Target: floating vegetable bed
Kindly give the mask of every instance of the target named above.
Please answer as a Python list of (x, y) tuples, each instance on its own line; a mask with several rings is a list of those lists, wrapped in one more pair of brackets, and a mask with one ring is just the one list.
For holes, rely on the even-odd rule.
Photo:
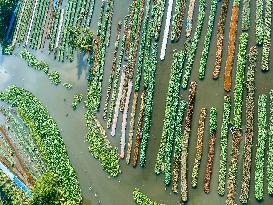
[(201, 161), (202, 157), (203, 147), (203, 138), (204, 134), (205, 122), (207, 114), (207, 110), (206, 108), (202, 108), (200, 114), (198, 125), (197, 139), (196, 150), (195, 158), (194, 163), (192, 174), (192, 176), (191, 183), (193, 188), (197, 187), (198, 178)]
[(264, 36), (264, 32), (267, 32), (264, 29), (264, 17), (263, 13), (264, 7), (264, 1), (262, 0), (257, 0), (256, 3), (256, 22), (255, 20), (256, 24), (256, 44), (258, 45), (262, 45), (263, 43)]
[(221, 134), (220, 151), (220, 163), (218, 183), (218, 194), (222, 196), (224, 196), (225, 192), (226, 179), (227, 163), (227, 155), (228, 149), (227, 145), (228, 141), (228, 124), (230, 120), (231, 104), (231, 100), (229, 95), (225, 95), (224, 98), (224, 105), (223, 118), (221, 130)]
[(256, 155), (255, 160), (255, 198), (260, 201), (264, 198), (264, 171), (265, 165), (264, 161), (266, 149), (265, 145), (267, 137), (267, 131), (266, 127), (267, 121), (266, 114), (267, 96), (265, 95), (260, 95), (258, 101), (258, 138)]
[(268, 148), (267, 171), (268, 191), (268, 194), (271, 195), (273, 194), (273, 179), (272, 181), (273, 173), (273, 90), (271, 90), (269, 94), (270, 98), (270, 115), (269, 122), (268, 143)]
[(133, 199), (134, 199), (136, 204), (141, 205), (163, 205), (165, 204), (158, 203), (154, 201), (152, 201), (149, 197), (142, 193), (139, 189), (135, 188), (133, 192)]
[(218, 23), (217, 32), (217, 36), (216, 53), (216, 57), (214, 69), (213, 74), (213, 79), (217, 79), (219, 76), (222, 62), (223, 44), (224, 37), (225, 25), (227, 14), (229, 0), (223, 0), (223, 5), (222, 3), (220, 18)]
[(244, 147), (243, 168), (243, 181), (241, 189), (240, 201), (243, 203), (247, 203), (249, 196), (251, 166), (252, 150), (252, 144), (254, 133), (254, 108), (255, 86), (255, 73), (257, 57), (257, 48), (254, 46), (250, 48), (249, 57), (249, 64), (247, 72), (247, 76), (246, 87), (247, 91), (246, 102), (246, 130), (244, 142)]

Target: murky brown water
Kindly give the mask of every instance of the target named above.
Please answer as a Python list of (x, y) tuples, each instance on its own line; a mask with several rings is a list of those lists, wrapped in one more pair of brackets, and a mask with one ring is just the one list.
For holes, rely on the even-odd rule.
[[(67, 147), (70, 158), (77, 172), (83, 193), (85, 205), (95, 205), (99, 203), (106, 205), (133, 205), (132, 192), (135, 186), (139, 188), (153, 199), (170, 205), (179, 204), (179, 196), (172, 193), (169, 187), (165, 192), (163, 177), (153, 174), (154, 165), (161, 137), (164, 114), (166, 96), (172, 59), (172, 49), (183, 49), (183, 43), (185, 39), (181, 39), (178, 43), (174, 44), (168, 43), (165, 60), (158, 63), (154, 101), (154, 108), (150, 142), (148, 147), (147, 164), (145, 169), (139, 167), (135, 169), (121, 161), (122, 173), (117, 179), (109, 179), (98, 162), (88, 152), (88, 145), (83, 138), (87, 131), (83, 117), (85, 110), (82, 103), (77, 111), (73, 112), (71, 106), (73, 94), (78, 93), (86, 93), (86, 68), (82, 55), (78, 55), (78, 60), (72, 63), (66, 63), (62, 64), (52, 60), (51, 56), (38, 52), (39, 57), (46, 59), (51, 68), (60, 71), (63, 81), (73, 83), (73, 89), (69, 92), (63, 86), (54, 87), (42, 72), (32, 71), (15, 51), (15, 56), (7, 57), (0, 56), (0, 74), (3, 67), (8, 73), (0, 76), (0, 91), (12, 83), (30, 90), (44, 103), (58, 124)], [(189, 153), (189, 167), (191, 172), (193, 165), (197, 135), (198, 116), (201, 108), (215, 106), (218, 111), (218, 127), (216, 149), (211, 188), (211, 193), (206, 195), (203, 191), (203, 175), (205, 171), (207, 156), (209, 133), (208, 118), (206, 122), (204, 141), (204, 150), (197, 189), (189, 188), (189, 205), (225, 204), (225, 197), (220, 197), (217, 193), (219, 162), (219, 137), (222, 118), (224, 92), (223, 87), (223, 65), (219, 81), (215, 81), (211, 78), (215, 59), (216, 37), (216, 30), (214, 29), (207, 67), (206, 78), (202, 81), (198, 80), (198, 68), (206, 29), (203, 30), (194, 65), (193, 74), (190, 80), (197, 80), (198, 84), (195, 111), (193, 119)], [(111, 44), (106, 56), (106, 69), (103, 87), (102, 105), (104, 103), (106, 90), (114, 46), (114, 41), (117, 22), (123, 18), (131, 1), (115, 0)], [(267, 94), (273, 87), (273, 79), (272, 70), (265, 74), (260, 71), (260, 54), (256, 78), (256, 104), (258, 95)], [(225, 35), (223, 60), (227, 55), (227, 42), (232, 2), (230, 0)], [(255, 16), (251, 15), (250, 41), (249, 47), (255, 44)], [(241, 148), (238, 172), (237, 189), (239, 198), (242, 170), (242, 150)], [(254, 180), (251, 180), (250, 205), (258, 204), (254, 197)], [(267, 205), (272, 204), (273, 200), (267, 194), (267, 187), (265, 187), (265, 199), (261, 204)], [(99, 9), (97, 1), (92, 22), (97, 22)], [(110, 138), (114, 145), (119, 145), (120, 131), (114, 138)], [(207, 24), (210, 4), (208, 0), (205, 22), (205, 29)], [(220, 12), (221, 1), (218, 6), (215, 25), (217, 25)], [(255, 129), (254, 146), (257, 141), (257, 123), (255, 120)], [(183, 98), (187, 99), (188, 91), (182, 91)], [(254, 179), (254, 164), (252, 164), (251, 178)], [(92, 30), (96, 29), (98, 23), (92, 23)], [(251, 1), (251, 9), (255, 9), (254, 1)], [(243, 124), (245, 124), (245, 113), (243, 113)], [(197, 12), (194, 12), (194, 19), (197, 19)], [(235, 78), (235, 72), (233, 72), (233, 87)], [(229, 152), (231, 149), (231, 140), (229, 140)], [(239, 28), (241, 24), (241, 19), (239, 15)], [(271, 49), (271, 59), (273, 56), (273, 49)], [(255, 119), (257, 119), (257, 112), (255, 112)], [(256, 159), (254, 153), (252, 159)], [(186, 32), (184, 27), (182, 32)], [(261, 48), (258, 53), (261, 54)], [(233, 67), (236, 68), (236, 62)], [(243, 148), (243, 139), (241, 144)], [(255, 10), (250, 13), (254, 14)], [(195, 27), (194, 23), (193, 32)]]

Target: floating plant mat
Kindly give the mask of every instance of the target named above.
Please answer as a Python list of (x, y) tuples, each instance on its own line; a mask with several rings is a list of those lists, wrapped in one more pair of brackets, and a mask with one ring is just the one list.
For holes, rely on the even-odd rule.
[(55, 121), (52, 118), (45, 107), (42, 104), (33, 94), (26, 90), (13, 85), (6, 90), (0, 93), (0, 99), (5, 102), (17, 108), (20, 117), (24, 123), (29, 129), (32, 136), (37, 144), (39, 150), (42, 154), (45, 163), (49, 171), (51, 171), (59, 177), (61, 181), (63, 190), (66, 194), (64, 196), (64, 200), (72, 204), (78, 204), (82, 200), (80, 187), (77, 179), (76, 174), (69, 160), (63, 140), (61, 137), (60, 132)]

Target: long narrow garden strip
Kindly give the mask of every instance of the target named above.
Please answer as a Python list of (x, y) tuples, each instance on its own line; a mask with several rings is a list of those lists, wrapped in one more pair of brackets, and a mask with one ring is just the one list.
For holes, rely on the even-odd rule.
[(264, 7), (264, 1), (262, 0), (257, 0), (256, 3), (256, 22), (255, 20), (256, 24), (256, 44), (258, 45), (262, 45), (263, 43), (264, 34), (265, 30), (264, 25), (264, 17), (263, 13)]
[(172, 25), (171, 34), (171, 40), (174, 41), (178, 41), (180, 37), (181, 33), (182, 25), (185, 12), (185, 5), (187, 1), (185, 0), (177, 0), (176, 3), (175, 8), (175, 12), (172, 19), (172, 22), (171, 27)]
[(212, 0), (210, 10), (209, 20), (208, 23), (206, 37), (205, 35), (205, 40), (203, 49), (200, 61), (199, 72), (199, 79), (203, 79), (205, 77), (205, 73), (208, 57), (210, 46), (211, 39), (213, 32), (215, 17), (216, 16), (217, 4), (218, 0)]
[(265, 11), (264, 26), (263, 41), (262, 58), (262, 62), (261, 66), (263, 71), (268, 71), (269, 69), (270, 52), (271, 44), (271, 36), (272, 18), (272, 0), (266, 0), (265, 5)]
[(174, 52), (169, 83), (167, 97), (165, 111), (164, 123), (163, 128), (162, 135), (160, 143), (160, 147), (158, 152), (156, 161), (155, 166), (155, 173), (158, 174), (162, 171), (162, 165), (164, 162), (164, 158), (165, 149), (167, 142), (168, 144), (167, 139), (170, 133), (174, 133), (172, 129), (174, 125), (175, 121), (175, 111), (178, 104), (179, 94), (179, 89), (181, 80), (181, 76), (183, 65), (185, 59), (185, 55), (184, 51), (179, 51), (181, 52)]
[(179, 191), (177, 191), (178, 187), (178, 182), (179, 174), (180, 162), (181, 146), (183, 134), (182, 125), (183, 127), (183, 121), (187, 104), (186, 101), (182, 100), (180, 100), (177, 115), (175, 127), (175, 142), (174, 147), (173, 162), (172, 181), (172, 191), (176, 193)]
[(224, 80), (224, 87), (225, 91), (230, 91), (231, 87), (231, 82), (232, 68), (235, 51), (235, 45), (237, 29), (237, 23), (238, 19), (239, 11), (240, 0), (234, 0), (232, 10), (230, 27), (229, 34), (228, 48), (228, 52), (225, 69)]
[(227, 165), (228, 139), (228, 124), (230, 120), (231, 104), (231, 99), (229, 95), (225, 95), (224, 98), (224, 105), (223, 118), (221, 130), (221, 134), (220, 151), (220, 163), (218, 183), (218, 193), (220, 196), (224, 196), (225, 192), (226, 178)]
[(250, 0), (243, 0), (243, 4), (242, 17), (242, 30), (245, 31), (249, 30), (250, 26)]
[(258, 101), (258, 138), (256, 155), (255, 160), (255, 198), (260, 201), (264, 198), (264, 168), (265, 162), (264, 157), (265, 159), (266, 146), (265, 146), (267, 135), (267, 119), (266, 114), (267, 96), (265, 95), (260, 95)]
[(212, 107), (210, 110), (210, 132), (209, 147), (207, 163), (207, 165), (204, 178), (204, 191), (205, 193), (209, 193), (210, 191), (210, 186), (212, 175), (213, 168), (213, 164), (215, 152), (216, 135), (217, 127), (217, 112), (216, 108)]
[(249, 64), (247, 72), (247, 76), (246, 87), (247, 91), (246, 102), (246, 130), (244, 142), (244, 147), (243, 168), (243, 180), (241, 190), (240, 201), (243, 203), (248, 203), (250, 184), (251, 165), (252, 153), (252, 144), (254, 133), (254, 109), (255, 87), (255, 73), (257, 57), (257, 48), (254, 46), (250, 48), (249, 57)]
[(186, 113), (185, 127), (182, 140), (181, 149), (181, 193), (180, 200), (185, 203), (188, 199), (188, 185), (187, 181), (188, 165), (188, 149), (190, 136), (191, 128), (191, 124), (193, 116), (195, 101), (196, 91), (197, 87), (197, 83), (194, 81), (190, 84), (188, 105)]
[(187, 88), (193, 66), (194, 61), (196, 52), (198, 46), (199, 40), (200, 42), (201, 32), (203, 27), (205, 16), (205, 12), (206, 4), (204, 0), (200, 0), (199, 3), (198, 18), (195, 32), (193, 38), (191, 42), (190, 48), (187, 55), (187, 62), (184, 73), (182, 83), (182, 88), (186, 89)]
[(240, 144), (240, 140), (241, 134), (240, 130), (242, 127), (242, 118), (243, 96), (243, 88), (245, 75), (246, 53), (246, 49), (248, 41), (248, 34), (246, 33), (242, 33), (240, 37), (239, 48), (238, 58), (237, 63), (237, 67), (235, 84), (234, 93), (234, 108), (233, 123), (234, 129), (232, 139), (232, 150), (230, 163), (229, 170), (227, 191), (227, 195), (226, 204), (229, 205), (233, 205), (235, 200), (236, 184), (236, 177), (238, 160)]
[(222, 61), (223, 45), (225, 26), (226, 21), (228, 6), (229, 0), (223, 0), (223, 4), (222, 4), (220, 17), (217, 28), (217, 36), (216, 53), (216, 57), (214, 69), (213, 74), (213, 79), (217, 79), (219, 77)]
[(267, 168), (267, 174), (268, 190), (268, 194), (271, 195), (273, 194), (273, 179), (272, 181), (273, 175), (273, 90), (271, 90), (269, 94), (270, 98), (270, 115), (269, 122), (268, 143), (268, 151)]
[(122, 25), (120, 21), (118, 24), (116, 35), (115, 47), (114, 51), (112, 64), (111, 69), (110, 75), (108, 83), (106, 99), (105, 101), (103, 113), (103, 118), (105, 119), (107, 118), (108, 106), (110, 98), (111, 90), (112, 90), (113, 82), (115, 74), (117, 61), (118, 60), (117, 55), (118, 57), (118, 52), (120, 36), (121, 27)]
[(199, 170), (201, 162), (203, 149), (203, 138), (204, 134), (205, 122), (207, 115), (207, 110), (206, 108), (202, 108), (200, 114), (198, 125), (197, 138), (196, 151), (194, 163), (192, 174), (191, 183), (193, 188), (197, 187), (198, 178)]

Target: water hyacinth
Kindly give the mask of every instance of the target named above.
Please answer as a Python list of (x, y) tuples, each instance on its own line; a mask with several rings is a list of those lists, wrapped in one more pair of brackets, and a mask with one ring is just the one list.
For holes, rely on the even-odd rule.
[(264, 30), (264, 18), (263, 14), (264, 6), (264, 1), (262, 0), (257, 0), (256, 3), (256, 22), (255, 20), (256, 24), (256, 43), (257, 45), (261, 45), (263, 44)]
[(93, 116), (91, 116), (87, 118), (87, 122), (88, 132), (86, 136), (87, 141), (90, 143), (89, 150), (92, 155), (97, 159), (100, 161), (102, 167), (109, 175), (114, 177), (120, 174), (121, 170), (120, 169), (118, 154), (117, 148), (116, 148), (111, 145), (109, 140), (108, 140), (104, 129), (97, 118)]
[(219, 76), (221, 67), (222, 59), (223, 47), (224, 33), (225, 29), (225, 25), (227, 14), (229, 0), (223, 0), (223, 4), (222, 4), (220, 17), (217, 28), (217, 36), (216, 53), (216, 57), (214, 69), (213, 74), (213, 79), (217, 79)]
[(269, 69), (269, 60), (271, 44), (271, 37), (272, 15), (272, 0), (266, 0), (265, 3), (265, 10), (264, 25), (264, 29), (263, 34), (264, 34), (262, 54), (262, 64), (261, 66), (263, 71), (268, 71)]
[(266, 112), (267, 96), (265, 95), (260, 95), (258, 101), (258, 138), (256, 155), (255, 160), (255, 198), (258, 200), (262, 200), (264, 196), (264, 184), (263, 186), (264, 180), (264, 166), (265, 158), (264, 160), (266, 148), (265, 146), (267, 135), (266, 125), (267, 121), (266, 116)]
[(254, 46), (250, 48), (249, 57), (249, 64), (247, 72), (247, 76), (246, 87), (247, 91), (246, 102), (246, 130), (244, 144), (243, 170), (243, 182), (241, 187), (241, 191), (240, 200), (243, 203), (247, 203), (249, 195), (250, 181), (251, 166), (252, 150), (252, 144), (254, 133), (254, 108), (255, 86), (255, 73), (257, 57), (257, 48)]
[(175, 137), (173, 158), (173, 162), (172, 181), (172, 191), (176, 193), (177, 193), (179, 172), (180, 164), (181, 145), (182, 142), (183, 132), (182, 128), (183, 122), (184, 117), (187, 104), (187, 102), (183, 100), (181, 100), (179, 104), (177, 116), (175, 126)]
[(25, 49), (20, 52), (21, 59), (22, 58), (27, 62), (28, 66), (32, 67), (37, 70), (40, 70), (47, 74), (49, 71), (49, 66), (45, 61), (41, 61), (37, 59), (34, 55), (29, 52), (29, 51)]
[(136, 204), (141, 205), (166, 205), (164, 204), (158, 203), (154, 201), (153, 201), (140, 191), (139, 189), (135, 188), (133, 192), (133, 199), (134, 199)]
[(198, 178), (199, 170), (201, 162), (203, 149), (203, 139), (205, 124), (205, 122), (207, 114), (207, 110), (206, 108), (202, 108), (200, 114), (198, 125), (197, 140), (196, 148), (196, 152), (193, 169), (192, 173), (192, 177), (191, 182), (193, 188), (197, 187)]
[(189, 94), (188, 107), (187, 107), (185, 123), (185, 127), (182, 140), (181, 147), (181, 159), (180, 157), (181, 163), (181, 188), (180, 201), (185, 202), (188, 200), (188, 186), (187, 182), (188, 162), (188, 150), (190, 135), (191, 129), (191, 125), (193, 116), (195, 101), (196, 91), (197, 87), (197, 83), (193, 80), (190, 85)]
[(225, 192), (226, 177), (227, 165), (227, 156), (228, 148), (227, 150), (228, 136), (228, 124), (230, 120), (231, 104), (231, 99), (229, 95), (225, 95), (224, 98), (224, 107), (222, 124), (221, 131), (220, 153), (220, 163), (218, 183), (218, 193), (220, 196), (224, 196)]
[(271, 90), (269, 94), (270, 98), (270, 116), (269, 123), (268, 144), (268, 149), (267, 172), (268, 192), (268, 194), (271, 195), (273, 194), (273, 179), (272, 181), (273, 173), (273, 90)]
[(205, 15), (205, 5), (206, 5), (204, 0), (200, 0), (199, 3), (198, 17), (196, 29), (192, 40), (191, 43), (189, 51), (187, 55), (187, 62), (184, 73), (182, 83), (182, 88), (186, 89), (187, 88), (193, 66), (194, 61), (196, 52), (200, 38), (202, 29), (203, 27)]
[(238, 18), (239, 12), (239, 8), (240, 0), (234, 0), (232, 10), (231, 20), (229, 33), (228, 50), (228, 54), (226, 62), (224, 78), (224, 87), (225, 91), (230, 91), (231, 87), (231, 74), (233, 62), (235, 51), (235, 45), (237, 29)]
[(29, 92), (21, 88), (15, 86), (11, 86), (5, 91), (0, 93), (0, 99), (18, 108), (19, 114), (22, 119), (24, 123), (29, 129), (35, 140), (49, 170), (58, 175), (63, 185), (62, 189), (66, 194), (64, 197), (67, 202), (75, 205), (80, 203), (82, 199), (81, 194), (79, 183), (77, 179), (75, 171), (70, 162), (67, 154), (65, 145), (61, 137), (60, 132), (55, 121), (51, 117), (46, 109), (38, 99)]
[(61, 83), (61, 79), (60, 75), (58, 71), (52, 71), (47, 73), (48, 77), (52, 84), (57, 85), (59, 85)]
[(201, 58), (200, 60), (199, 73), (199, 79), (203, 79), (205, 77), (205, 73), (208, 56), (210, 47), (210, 43), (213, 31), (215, 18), (216, 15), (217, 5), (218, 0), (212, 0), (211, 5), (209, 19), (207, 29), (207, 33), (206, 33), (204, 45)]
[(210, 126), (210, 130), (209, 149), (208, 154), (207, 165), (204, 180), (204, 191), (205, 193), (209, 193), (210, 191), (210, 186), (212, 174), (213, 168), (213, 164), (215, 152), (216, 133), (217, 129), (217, 112), (216, 108), (212, 107), (210, 110), (210, 120), (209, 122)]
[[(162, 171), (162, 165), (164, 161), (164, 155), (166, 147), (166, 144), (169, 143), (167, 140), (169, 136), (174, 134), (173, 131), (176, 115), (176, 111), (178, 104), (179, 96), (180, 84), (182, 75), (181, 75), (185, 58), (185, 54), (184, 51), (177, 52), (175, 51), (173, 55), (173, 59), (169, 83), (167, 97), (166, 102), (165, 113), (164, 122), (161, 140), (160, 143), (160, 147), (157, 156), (155, 167), (155, 173), (158, 174)], [(169, 148), (171, 145), (170, 143)]]
[(72, 109), (75, 110), (77, 109), (78, 105), (82, 102), (83, 98), (83, 94), (79, 93), (81, 94), (76, 94), (73, 96)]

